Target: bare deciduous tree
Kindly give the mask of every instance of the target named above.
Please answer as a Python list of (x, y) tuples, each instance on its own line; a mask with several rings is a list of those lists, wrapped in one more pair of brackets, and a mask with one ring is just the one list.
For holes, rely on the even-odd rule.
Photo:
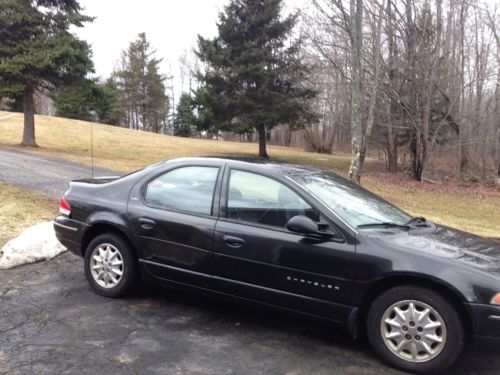
[[(320, 112), (323, 116), (338, 121), (323, 121), (324, 126), (339, 128), (339, 124), (351, 124), (352, 158), (349, 175), (353, 181), (360, 182), (367, 145), (382, 147), (386, 156), (388, 170), (394, 172), (398, 170), (400, 150), (404, 147), (403, 154), (409, 152), (411, 159), (409, 169), (415, 179), (420, 180), (433, 171), (432, 153), (456, 154), (457, 171), (462, 174), (471, 173), (486, 179), (489, 171), (499, 172), (499, 87), (500, 64), (498, 30), (500, 23), (484, 2), (467, 0), (393, 0), (364, 2), (356, 0), (315, 0), (305, 16), (308, 26), (305, 34), (309, 41), (305, 55), (318, 62), (314, 73), (322, 83), (317, 108), (328, 108)], [(312, 128), (308, 133), (317, 134), (316, 129)], [(488, 155), (494, 155), (492, 164)]]

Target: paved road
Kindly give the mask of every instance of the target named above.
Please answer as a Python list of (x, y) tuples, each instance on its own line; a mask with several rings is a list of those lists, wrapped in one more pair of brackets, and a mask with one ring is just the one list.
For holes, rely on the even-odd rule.
[[(68, 182), (73, 179), (90, 177), (91, 173), (90, 167), (70, 162), (32, 154), (10, 149), (0, 148), (0, 181), (31, 190), (39, 192), (54, 198), (59, 198), (64, 191), (68, 188)], [(103, 176), (116, 174), (116, 173), (98, 168), (94, 168), (94, 176)]]
[[(19, 374), (137, 374), (291, 374), (379, 374), (390, 375), (399, 373), (378, 362), (367, 345), (362, 342), (353, 342), (344, 334), (329, 326), (262, 310), (235, 305), (208, 298), (145, 285), (127, 299), (108, 299), (94, 294), (88, 286), (83, 274), (81, 259), (68, 252), (52, 260), (0, 272), (0, 373)], [(467, 354), (449, 374), (499, 374), (500, 360), (498, 354), (480, 356)]]

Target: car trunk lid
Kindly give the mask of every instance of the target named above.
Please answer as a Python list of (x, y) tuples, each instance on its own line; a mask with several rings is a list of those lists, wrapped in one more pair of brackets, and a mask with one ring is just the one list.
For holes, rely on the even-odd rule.
[(102, 177), (98, 177), (90, 178), (78, 179), (71, 181), (71, 183), (76, 182), (76, 183), (95, 184), (103, 184), (111, 182), (116, 180), (121, 177), (119, 176), (106, 176)]

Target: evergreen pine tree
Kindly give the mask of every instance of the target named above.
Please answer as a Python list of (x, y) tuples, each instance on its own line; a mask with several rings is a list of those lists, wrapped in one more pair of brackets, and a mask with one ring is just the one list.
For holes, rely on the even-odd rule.
[(259, 138), (259, 156), (268, 157), (266, 147), (266, 132), (276, 125), (283, 124), (294, 125), (315, 119), (315, 115), (309, 110), (308, 100), (314, 96), (314, 92), (302, 86), (307, 69), (298, 56), (299, 40), (291, 40), (291, 33), (296, 20), (296, 15), (290, 15), (285, 18), (281, 18), (282, 0), (232, 0), (219, 16), (218, 36), (213, 39), (205, 39), (199, 35), (197, 55), (205, 65), (205, 71), (197, 73), (201, 86), (196, 93), (200, 124), (206, 127), (215, 126), (220, 129), (241, 133), (256, 128)]
[(159, 133), (165, 130), (169, 106), (169, 99), (166, 94), (166, 90), (164, 82), (166, 78), (159, 71), (159, 65), (162, 60), (154, 57), (156, 51), (152, 49), (145, 33), (141, 33), (135, 41), (131, 42), (129, 48), (122, 53), (121, 69), (114, 73), (115, 80), (121, 96), (120, 101), (122, 109), (126, 116), (126, 125), (131, 128), (155, 132)]
[(189, 94), (183, 93), (180, 98), (176, 108), (176, 112), (174, 122), (174, 135), (178, 136), (187, 137), (191, 136), (193, 131), (197, 124), (197, 120), (194, 114), (194, 104), (193, 100)]
[(24, 129), (22, 145), (29, 146), (36, 146), (34, 115), (34, 92), (41, 87), (51, 90), (55, 87), (81, 79), (93, 68), (90, 49), (88, 45), (74, 36), (69, 30), (73, 26), (80, 26), (91, 19), (81, 14), (78, 2), (74, 0), (0, 0), (0, 97), (22, 97), (24, 116)]
[(118, 91), (109, 80), (105, 83), (101, 83), (94, 80), (85, 80), (75, 84), (67, 86), (57, 92), (54, 101), (56, 112), (58, 116), (89, 121), (95, 121), (108, 124), (116, 125), (119, 121), (116, 117), (115, 109), (118, 97)]

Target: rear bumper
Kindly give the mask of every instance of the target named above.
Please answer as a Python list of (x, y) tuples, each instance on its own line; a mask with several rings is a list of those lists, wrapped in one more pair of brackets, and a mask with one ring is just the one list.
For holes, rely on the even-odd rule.
[(474, 340), (475, 346), (482, 347), (489, 346), (494, 343), (497, 345), (500, 344), (500, 306), (480, 304), (467, 304), (472, 320)]
[(85, 232), (89, 226), (84, 223), (70, 219), (64, 216), (59, 216), (54, 219), (54, 226), (55, 234), (60, 243), (73, 253), (77, 255), (82, 256), (81, 249), (82, 240)]

